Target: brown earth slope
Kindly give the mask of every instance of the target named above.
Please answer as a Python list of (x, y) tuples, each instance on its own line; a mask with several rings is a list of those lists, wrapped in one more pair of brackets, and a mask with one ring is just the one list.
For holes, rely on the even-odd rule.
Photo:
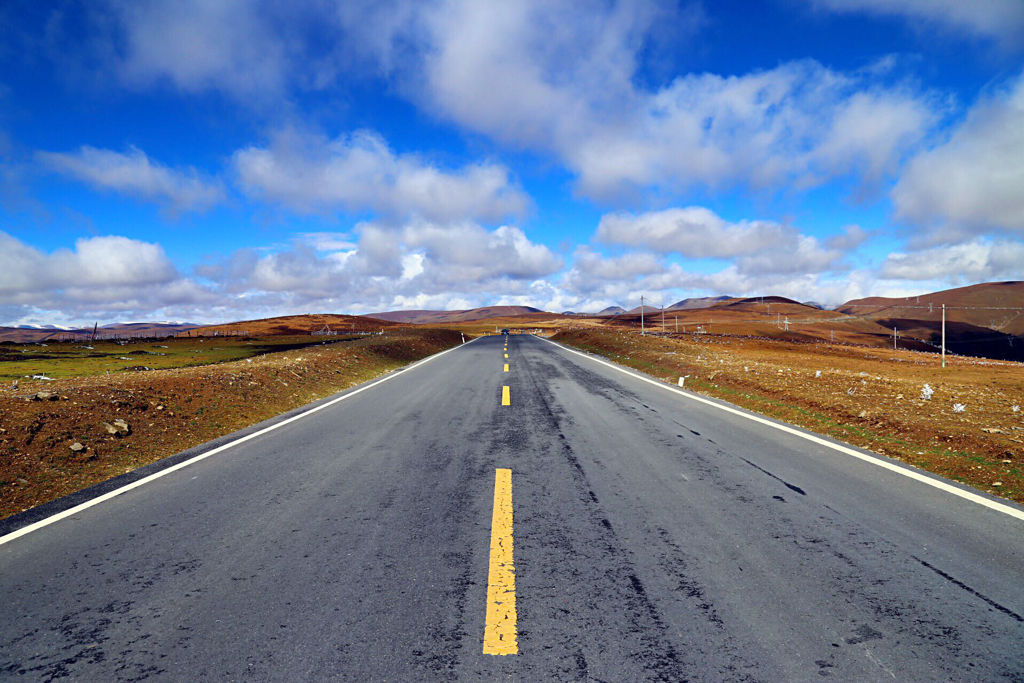
[[(21, 380), (16, 391), (7, 386), (0, 390), (0, 518), (54, 499), (308, 403), (457, 344), (461, 339), (458, 332), (426, 329), (401, 329), (348, 342), (298, 349), (214, 365), (64, 379), (51, 382)], [(119, 428), (117, 420), (123, 420), (130, 432)]]
[(391, 329), (401, 326), (397, 323), (343, 314), (306, 314), (251, 320), (215, 325), (202, 326), (184, 333), (191, 336), (232, 335), (256, 336), (316, 334), (362, 332), (376, 332), (382, 329)]

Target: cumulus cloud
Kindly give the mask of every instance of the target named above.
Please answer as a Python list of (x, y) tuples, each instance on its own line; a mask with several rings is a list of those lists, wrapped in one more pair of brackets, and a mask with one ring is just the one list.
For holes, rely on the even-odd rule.
[(616, 213), (603, 215), (597, 228), (596, 239), (605, 243), (647, 248), (662, 252), (674, 252), (686, 256), (700, 258), (725, 258), (754, 253), (777, 244), (781, 240), (794, 234), (792, 229), (771, 221), (743, 221), (732, 223), (726, 221), (708, 208), (694, 206), (648, 212), (637, 215), (626, 213)]
[(285, 130), (275, 135), (268, 147), (250, 147), (237, 151), (232, 159), (240, 184), (246, 193), (304, 212), (328, 211), (338, 209), (353, 211), (371, 210), (394, 217), (420, 216), (428, 220), (444, 221), (464, 219), (498, 220), (505, 216), (525, 213), (530, 200), (513, 181), (507, 168), (496, 164), (480, 163), (449, 171), (442, 170), (417, 155), (396, 154), (378, 134), (368, 131), (359, 131), (333, 139)]
[(279, 23), (273, 4), (260, 2), (227, 3), (198, 0), (176, 0), (172, 2), (151, 1), (110, 3), (120, 27), (116, 64), (119, 74), (127, 82), (138, 87), (164, 81), (185, 92), (195, 92), (215, 88), (240, 96), (261, 98), (281, 94), (294, 76), (292, 59), (296, 58), (289, 49), (289, 41), (279, 30), (289, 22)]
[(1024, 243), (1017, 241), (976, 239), (971, 241), (947, 246), (935, 247), (907, 253), (898, 252), (889, 255), (879, 271), (882, 278), (910, 280), (932, 280), (957, 285), (1012, 278), (1019, 279), (1022, 271), (1021, 267), (1024, 262)]
[(825, 240), (825, 244), (830, 248), (842, 251), (850, 251), (855, 249), (868, 240), (872, 236), (870, 232), (855, 224), (851, 224), (843, 227), (841, 232), (831, 236)]
[[(664, 83), (650, 84), (652, 47), (689, 40), (700, 27), (700, 11), (656, 2), (573, 2), (569, 0), (530, 0), (512, 3), (482, 3), (474, 0), (398, 1), (385, 5), (353, 1), (333, 8), (313, 0), (290, 3), (288, 13), (272, 3), (204, 3), (191, 0), (185, 3), (114, 3), (121, 33), (111, 38), (124, 77), (144, 85), (168, 81), (184, 91), (215, 89), (250, 101), (287, 100), (293, 93), (326, 88), (342, 81), (381, 75), (398, 92), (437, 116), (507, 144), (552, 155), (577, 175), (577, 190), (600, 200), (615, 199), (648, 190), (685, 191), (694, 187), (718, 189), (745, 185), (772, 189), (813, 186), (852, 173), (870, 187), (889, 174), (934, 126), (937, 106), (929, 95), (909, 85), (880, 85), (866, 73), (839, 72), (810, 60), (784, 63), (770, 69), (729, 76), (709, 73), (683, 75)], [(278, 188), (283, 195), (304, 206), (330, 200), (296, 188)], [(502, 183), (502, 169), (477, 169), (478, 182)], [(268, 163), (277, 151), (255, 149), (246, 161)], [(352, 145), (353, 137), (335, 143)]]
[(816, 237), (804, 235), (796, 235), (791, 245), (781, 244), (772, 249), (742, 257), (737, 262), (738, 269), (741, 273), (755, 275), (788, 274), (816, 274), (826, 271), (843, 269), (840, 251), (823, 247)]
[(137, 198), (158, 202), (175, 211), (204, 210), (224, 200), (225, 192), (220, 183), (204, 177), (193, 168), (173, 169), (151, 160), (143, 151), (133, 147), (127, 154), (83, 145), (77, 152), (64, 153), (52, 152), (37, 152), (36, 157), (39, 162), (52, 170), (85, 182), (97, 188), (116, 192)]
[(609, 214), (602, 217), (595, 237), (600, 242), (636, 247), (693, 258), (738, 258), (738, 267), (744, 273), (817, 272), (837, 267), (840, 255), (837, 249), (824, 247), (817, 238), (800, 234), (795, 228), (770, 221), (748, 221), (728, 222), (707, 208), (694, 206), (649, 212), (637, 215), (622, 213)]
[(976, 1), (950, 0), (809, 0), (817, 7), (837, 12), (851, 13), (859, 12), (885, 16), (898, 16), (917, 23), (923, 20), (939, 27), (959, 31), (970, 35), (992, 39), (1007, 44), (1024, 36), (1024, 5), (1018, 0), (982, 0)]
[(545, 246), (530, 241), (522, 230), (513, 226), (502, 226), (490, 232), (475, 224), (462, 224), (454, 226), (443, 226), (427, 223), (408, 225), (402, 232), (402, 241), (410, 250), (422, 249), (427, 257), (427, 262), (445, 268), (445, 279), (475, 281), (487, 277), (503, 277), (523, 279), (533, 279), (550, 275), (561, 267), (562, 261)]
[[(657, 89), (636, 86), (641, 51), (657, 17), (646, 4), (583, 6), (577, 3), (528, 2), (502, 6), (500, 11), (482, 3), (454, 1), (428, 19), (427, 49), (422, 50), (422, 78), (415, 96), (450, 120), (504, 141), (556, 153), (578, 176), (582, 192), (603, 199), (633, 188), (687, 189), (692, 186), (722, 187), (740, 184), (777, 187), (790, 182), (812, 185), (851, 171), (860, 171), (869, 183), (890, 172), (935, 122), (934, 105), (927, 96), (907, 87), (868, 86), (863, 75), (839, 73), (811, 60), (783, 64), (773, 69), (734, 76), (695, 74), (681, 76)], [(510, 86), (496, 90), (489, 85), (499, 82)]]
[(104, 317), (128, 315), (149, 316), (173, 306), (194, 304), (211, 300), (209, 294), (195, 283), (181, 276), (159, 245), (118, 236), (104, 236), (78, 239), (73, 249), (58, 249), (50, 253), (45, 253), (4, 232), (0, 232), (0, 295), (6, 305), (18, 307), (21, 312), (32, 309), (54, 312), (58, 320), (97, 316)]
[(586, 247), (580, 247), (574, 254), (574, 270), (582, 275), (601, 280), (607, 280), (628, 279), (660, 272), (666, 268), (663, 259), (650, 252), (631, 252), (616, 256), (606, 256)]
[(536, 281), (551, 275), (562, 267), (562, 260), (543, 245), (532, 242), (521, 229), (509, 225), (490, 230), (473, 223), (439, 224), (416, 220), (401, 226), (370, 223), (360, 224), (357, 243), (333, 244), (320, 238), (299, 237), (285, 248), (261, 253), (253, 249), (241, 250), (222, 261), (197, 267), (197, 275), (213, 282), (216, 288), (235, 297), (243, 297), (249, 302), (289, 302), (294, 306), (321, 306), (328, 310), (364, 311), (409, 306), (410, 302), (453, 301), (483, 305), (505, 297), (520, 295)]
[(892, 193), (897, 217), (927, 229), (928, 233), (921, 236), (922, 241), (956, 240), (986, 230), (1002, 231), (1024, 235), (1024, 100), (1024, 75), (1020, 75), (1009, 87), (978, 102), (946, 142), (913, 158), (907, 165)]
[(117, 236), (92, 237), (77, 240), (74, 249), (60, 249), (50, 254), (46, 254), (5, 233), (0, 232), (0, 291), (8, 295), (14, 295), (76, 287), (136, 286), (171, 282), (176, 276), (176, 271), (159, 245)]

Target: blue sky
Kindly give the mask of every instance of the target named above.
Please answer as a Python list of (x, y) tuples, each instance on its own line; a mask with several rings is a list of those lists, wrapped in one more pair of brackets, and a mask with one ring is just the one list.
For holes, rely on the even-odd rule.
[(767, 0), (763, 2), (391, 2), (29, 2), (0, 5), (0, 325), (157, 320), (219, 321), (314, 311), (345, 312), (522, 304), (558, 311), (676, 300), (687, 296), (776, 294), (831, 304), (866, 295), (906, 295), (977, 282), (1024, 278), (1024, 3), (1019, 0)]

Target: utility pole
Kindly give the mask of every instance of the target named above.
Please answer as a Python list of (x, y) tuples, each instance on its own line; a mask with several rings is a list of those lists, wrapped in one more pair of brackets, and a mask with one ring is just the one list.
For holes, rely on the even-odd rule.
[(644, 315), (644, 295), (641, 295), (641, 325), (642, 331), (641, 329), (642, 334), (645, 334)]
[(945, 355), (946, 357), (946, 336), (945, 313), (946, 306), (943, 303), (942, 308), (942, 315), (941, 338), (941, 347), (942, 367), (945, 368), (946, 362)]
[(894, 352), (897, 348), (897, 329), (894, 325)]
[(678, 327), (678, 319), (677, 315), (674, 319), (675, 323), (675, 331), (677, 334), (679, 330)]
[(661, 311), (662, 324), (662, 328), (663, 334), (666, 330), (665, 328), (664, 307), (664, 303), (662, 300)]

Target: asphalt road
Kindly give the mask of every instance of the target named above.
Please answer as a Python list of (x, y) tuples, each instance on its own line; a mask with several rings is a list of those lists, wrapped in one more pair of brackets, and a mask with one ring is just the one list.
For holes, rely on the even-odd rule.
[[(510, 337), (507, 362), (498, 336), (479, 339), (354, 396), (0, 546), (0, 674), (3, 678), (105, 680), (630, 680), (1024, 680), (1024, 521), (866, 462), (664, 390), (533, 337)], [(518, 655), (483, 655), (495, 482), (495, 469), (511, 469)], [(501, 406), (502, 386), (509, 386), (509, 405)]]

